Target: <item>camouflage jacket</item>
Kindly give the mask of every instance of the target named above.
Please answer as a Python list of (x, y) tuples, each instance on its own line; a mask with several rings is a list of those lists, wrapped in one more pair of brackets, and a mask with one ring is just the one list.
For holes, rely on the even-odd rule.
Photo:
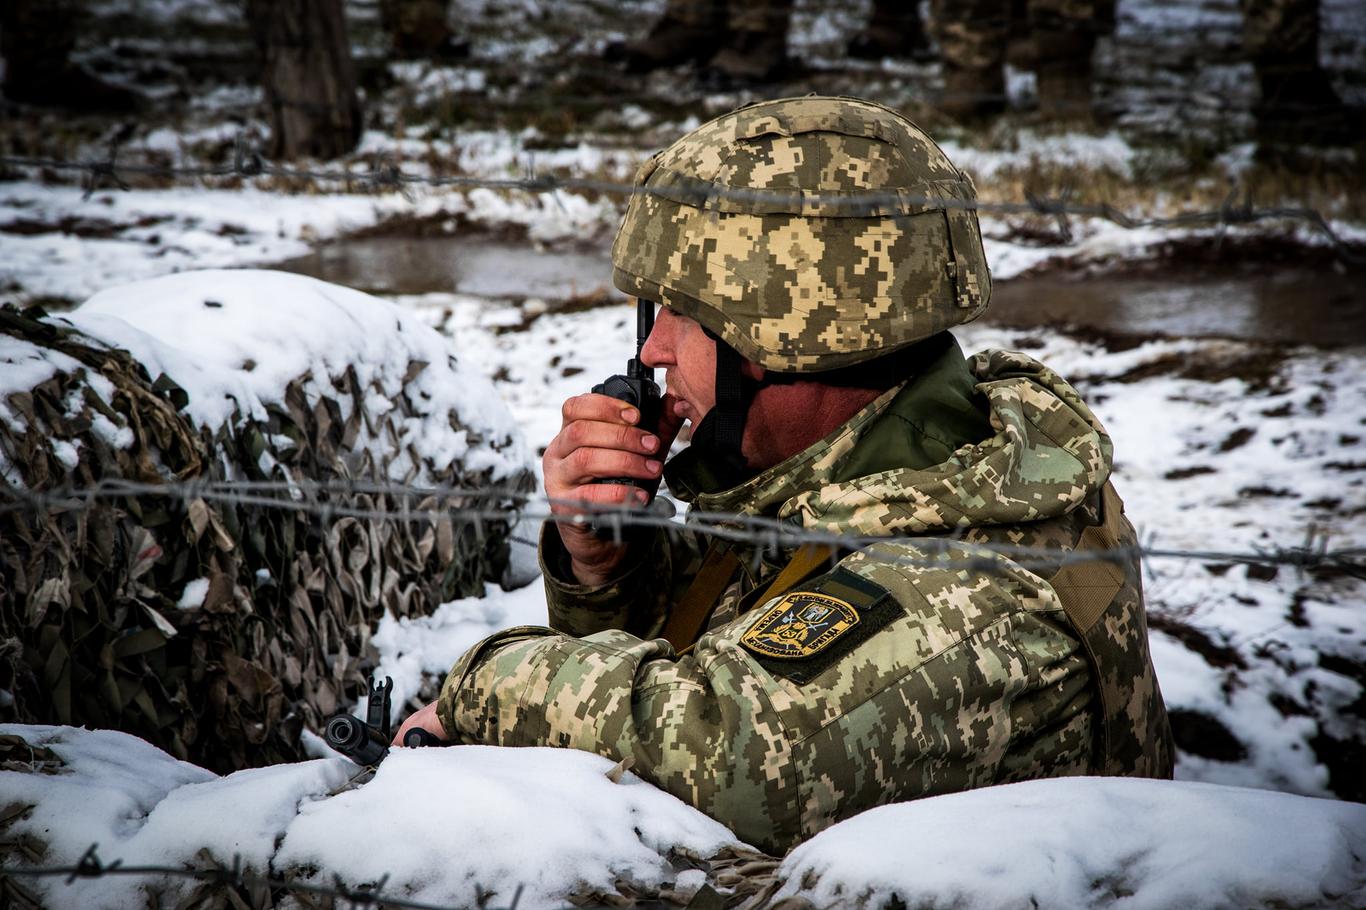
[[(843, 557), (833, 570), (756, 604), (749, 600), (787, 561), (755, 559), (747, 549), (696, 647), (681, 656), (659, 635), (680, 586), (696, 568), (696, 546), (685, 535), (659, 536), (620, 579), (598, 588), (572, 584), (558, 564), (562, 546), (550, 525), (541, 545), (552, 628), (520, 627), (495, 634), (459, 659), (443, 687), (438, 716), (457, 742), (571, 747), (635, 761), (634, 772), (720, 820), (748, 842), (775, 853), (867, 807), (1030, 777), (1101, 773), (1169, 776), (1170, 734), (1148, 654), (1136, 560), (1102, 564), (1100, 579), (1062, 561), (1079, 547), (1113, 547), (1133, 540), (1108, 482), (1110, 439), (1072, 387), (1026, 355), (991, 351), (965, 362), (954, 343), (938, 367), (962, 372), (982, 412), (980, 437), (966, 443), (934, 438), (945, 423), (962, 435), (974, 424), (963, 405), (923, 394), (923, 375), (881, 396), (824, 440), (733, 489), (695, 497), (694, 509), (775, 516), (813, 529), (890, 538)], [(1048, 555), (1012, 558), (982, 544), (1043, 548)], [(888, 453), (901, 450), (916, 465), (888, 466)], [(942, 420), (917, 419), (917, 409), (939, 410)]]

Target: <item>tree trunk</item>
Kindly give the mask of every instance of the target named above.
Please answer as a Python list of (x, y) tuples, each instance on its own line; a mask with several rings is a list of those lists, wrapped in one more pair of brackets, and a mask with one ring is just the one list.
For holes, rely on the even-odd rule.
[(262, 57), (262, 77), (272, 128), (271, 157), (291, 159), (302, 156), (332, 159), (355, 148), (362, 130), (362, 112), (341, 0), (246, 0), (246, 16)]

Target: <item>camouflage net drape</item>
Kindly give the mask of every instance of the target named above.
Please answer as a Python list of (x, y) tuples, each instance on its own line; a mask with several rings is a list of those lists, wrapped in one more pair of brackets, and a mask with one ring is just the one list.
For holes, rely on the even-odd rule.
[[(326, 521), (306, 512), (170, 496), (99, 499), (64, 510), (15, 508), (15, 488), (0, 480), (0, 640), (0, 687), (15, 696), (0, 708), (0, 720), (115, 728), (137, 735), (174, 755), (219, 772), (300, 758), (300, 729), (320, 729), (322, 719), (364, 691), (369, 637), (382, 615), (424, 615), (453, 598), (482, 594), (485, 582), (498, 582), (506, 566), (509, 528), (505, 522), (468, 523), (340, 518)], [(0, 455), (28, 491), (89, 487), (106, 478), (158, 483), (170, 480), (389, 480), (386, 467), (352, 444), (359, 437), (397, 440), (392, 422), (414, 412), (406, 391), (382, 417), (367, 412), (365, 398), (382, 390), (362, 387), (353, 368), (338, 376), (298, 376), (264, 420), (241, 417), (215, 429), (196, 428), (182, 411), (185, 393), (164, 376), (153, 379), (135, 359), (34, 311), (0, 310), (0, 332), (79, 362), (4, 402), (13, 419), (0, 419)], [(426, 466), (436, 484), (476, 489), (493, 487), (489, 472), (468, 473), (459, 465)], [(399, 507), (384, 495), (333, 495), (336, 504), (365, 511)], [(468, 506), (474, 503), (430, 499), (419, 504), (423, 509)], [(180, 606), (186, 584), (197, 581), (208, 590)], [(526, 470), (502, 487), (529, 489), (534, 481)], [(427, 366), (414, 360), (404, 378), (405, 386)], [(497, 498), (479, 501), (494, 508), (514, 505)]]

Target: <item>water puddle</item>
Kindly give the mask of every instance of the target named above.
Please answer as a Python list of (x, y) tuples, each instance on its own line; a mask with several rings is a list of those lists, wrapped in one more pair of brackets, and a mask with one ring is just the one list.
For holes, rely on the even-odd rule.
[[(1329, 347), (1366, 346), (1366, 283), (1361, 272), (1341, 273), (1324, 264), (1242, 262), (1173, 263), (1160, 269), (1095, 275), (1043, 274), (996, 283), (985, 320), (1014, 327), (1076, 325), (1112, 332), (1181, 336), (1222, 336), (1242, 339), (1303, 343)], [(383, 295), (447, 292), (494, 298), (540, 298), (553, 303), (610, 288), (611, 263), (606, 249), (536, 251), (530, 243), (459, 237), (378, 237), (339, 241), (276, 267)]]
[(536, 251), (530, 241), (513, 242), (455, 237), (374, 237), (339, 241), (322, 246), (308, 255), (273, 266), (379, 295), (417, 294), (443, 292), (495, 298), (541, 298), (551, 302), (581, 296), (610, 286), (611, 266), (607, 250), (571, 251)]
[(1082, 276), (1049, 273), (996, 284), (985, 319), (1015, 327), (1070, 324), (1117, 332), (1166, 335), (1175, 337), (1219, 336), (1250, 340), (1301, 343), (1327, 347), (1366, 347), (1366, 276), (1358, 272), (1342, 274), (1322, 265), (1305, 266), (1276, 262), (1250, 268), (1227, 266), (1198, 268), (1174, 263), (1157, 275), (1151, 272)]

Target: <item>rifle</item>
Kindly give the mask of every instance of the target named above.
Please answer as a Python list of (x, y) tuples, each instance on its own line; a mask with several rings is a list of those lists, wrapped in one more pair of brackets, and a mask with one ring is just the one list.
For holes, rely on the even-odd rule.
[[(365, 766), (376, 766), (387, 756), (392, 735), (391, 726), (391, 707), (392, 677), (386, 677), (381, 685), (376, 678), (372, 679), (368, 697), (366, 717), (363, 721), (347, 712), (340, 712), (330, 717), (325, 724), (324, 738), (328, 745), (358, 765)], [(426, 730), (414, 727), (405, 734), (403, 745), (409, 748), (440, 745), (442, 741)]]

